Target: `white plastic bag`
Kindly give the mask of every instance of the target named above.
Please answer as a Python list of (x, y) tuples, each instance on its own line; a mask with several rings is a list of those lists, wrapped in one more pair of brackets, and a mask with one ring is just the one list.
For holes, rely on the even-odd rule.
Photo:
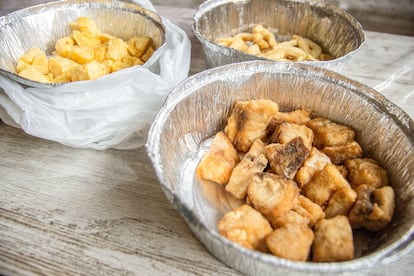
[[(57, 87), (44, 89), (38, 88), (25, 88), (18, 83), (0, 75), (0, 104), (0, 118), (4, 123), (21, 128), (28, 134), (74, 147), (84, 148), (105, 149), (110, 148), (127, 149), (139, 147), (145, 144), (148, 128), (167, 95), (174, 87), (188, 76), (191, 55), (190, 42), (185, 32), (165, 18), (161, 17), (166, 29), (166, 43), (154, 53), (144, 66), (128, 68), (102, 77), (94, 81), (85, 81), (69, 83)], [(136, 0), (135, 2), (145, 8), (156, 11), (149, 0)]]

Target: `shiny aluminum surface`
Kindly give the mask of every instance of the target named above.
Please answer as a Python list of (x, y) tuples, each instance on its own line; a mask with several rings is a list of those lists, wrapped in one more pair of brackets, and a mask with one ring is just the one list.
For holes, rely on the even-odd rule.
[[(363, 269), (386, 264), (405, 253), (413, 247), (414, 227), (414, 122), (407, 114), (373, 89), (326, 69), (297, 63), (278, 63), (267, 61), (250, 61), (213, 68), (192, 76), (175, 88), (169, 96), (151, 126), (146, 147), (162, 187), (167, 197), (184, 218), (194, 233), (212, 254), (233, 268), (250, 275), (264, 275), (301, 272), (310, 275), (331, 272), (344, 272)], [(260, 99), (263, 98), (272, 99), (278, 103), (282, 112), (300, 108), (312, 110), (314, 115), (327, 117), (334, 121), (351, 126), (357, 131), (357, 139), (364, 150), (364, 155), (374, 157), (388, 170), (391, 184), (396, 191), (396, 210), (393, 220), (386, 229), (378, 233), (359, 237), (355, 242), (359, 257), (351, 261), (328, 263), (294, 262), (246, 249), (220, 236), (217, 230), (217, 223), (224, 213), (239, 203), (230, 200), (222, 186), (202, 183), (194, 177), (195, 169), (203, 153), (207, 150), (209, 142), (216, 132), (223, 129), (234, 103), (240, 100)]]
[(233, 36), (242, 31), (250, 31), (255, 24), (261, 24), (275, 33), (277, 41), (281, 41), (278, 37), (285, 38), (295, 34), (309, 38), (319, 44), (324, 51), (336, 58), (328, 61), (308, 61), (302, 62), (330, 69), (338, 69), (344, 61), (349, 58), (363, 45), (365, 38), (361, 25), (352, 15), (337, 7), (321, 1), (291, 0), (210, 0), (200, 5), (194, 16), (193, 32), (201, 43), (209, 66), (213, 67), (230, 63), (249, 60), (266, 59), (261, 57), (250, 55), (234, 49), (218, 45), (216, 42), (223, 37)]
[(55, 84), (42, 83), (26, 79), (21, 77), (16, 74), (15, 69), (18, 57), (32, 47), (37, 47), (46, 52), (47, 55), (52, 54), (56, 41), (60, 38), (70, 35), (72, 32), (68, 24), (81, 16), (87, 16), (93, 19), (96, 23), (101, 32), (110, 34), (126, 40), (135, 35), (142, 35), (151, 37), (157, 49), (163, 45), (165, 41), (165, 28), (162, 23), (160, 18), (157, 14), (138, 5), (119, 1), (101, 0), (97, 1), (77, 0), (66, 0), (43, 4), (19, 10), (0, 18), (0, 53), (0, 73), (13, 80), (30, 87), (34, 87), (45, 88), (62, 85), (61, 83)]

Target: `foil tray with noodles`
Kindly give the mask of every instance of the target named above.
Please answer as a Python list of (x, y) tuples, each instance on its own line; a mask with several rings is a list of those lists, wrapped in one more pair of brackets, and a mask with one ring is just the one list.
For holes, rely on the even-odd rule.
[[(326, 69), (299, 63), (279, 63), (268, 61), (248, 61), (213, 68), (192, 76), (178, 86), (171, 92), (152, 125), (146, 146), (162, 188), (167, 197), (184, 218), (196, 236), (214, 256), (230, 266), (249, 275), (272, 275), (286, 273), (290, 275), (301, 273), (308, 275), (319, 275), (323, 273), (336, 273), (368, 269), (394, 260), (414, 247), (414, 122), (408, 115), (373, 89)], [(281, 111), (290, 111), (301, 108), (314, 112), (314, 116), (322, 116), (354, 128), (357, 133), (357, 139), (365, 154), (379, 161), (388, 172), (390, 183), (394, 188), (396, 196), (396, 209), (392, 220), (386, 228), (374, 234), (354, 234), (356, 251), (354, 260), (328, 263), (302, 262), (293, 261), (247, 249), (222, 237), (218, 232), (217, 223), (225, 213), (239, 204), (228, 195), (222, 186), (212, 182), (206, 184), (195, 177), (195, 170), (203, 154), (209, 147), (208, 143), (217, 132), (223, 129), (235, 103), (254, 99), (270, 99), (278, 103)]]
[(15, 68), (18, 58), (30, 48), (37, 47), (46, 52), (47, 55), (51, 55), (57, 40), (71, 34), (69, 23), (82, 16), (88, 17), (95, 21), (100, 31), (120, 38), (126, 40), (134, 36), (147, 36), (152, 38), (155, 49), (159, 49), (165, 42), (165, 29), (160, 18), (157, 14), (138, 5), (117, 1), (99, 0), (101, 1), (71, 0), (64, 1), (52, 2), (22, 9), (0, 18), (0, 50), (2, 54), (0, 57), (0, 73), (5, 76), (11, 79), (29, 87), (47, 88), (61, 85), (61, 83), (43, 83), (30, 80), (17, 75)]
[(323, 1), (301, 0), (209, 0), (200, 5), (193, 18), (193, 32), (202, 45), (208, 65), (211, 67), (248, 60), (267, 59), (260, 56), (248, 54), (232, 48), (219, 45), (218, 43), (221, 38), (232, 37), (242, 32), (250, 32), (255, 25), (260, 24), (275, 34), (277, 42), (287, 41), (293, 35), (298, 35), (311, 40), (320, 45), (324, 53), (329, 54), (333, 59), (322, 61), (298, 61), (330, 69), (338, 69), (343, 63), (347, 59), (360, 49), (365, 40), (365, 36), (361, 24), (351, 15), (340, 8)]

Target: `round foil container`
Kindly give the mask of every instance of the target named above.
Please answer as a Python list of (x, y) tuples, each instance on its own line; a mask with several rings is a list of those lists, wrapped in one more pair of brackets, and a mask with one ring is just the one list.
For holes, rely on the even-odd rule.
[[(303, 273), (309, 275), (329, 272), (334, 273), (358, 270), (389, 263), (407, 252), (413, 247), (414, 227), (414, 122), (408, 115), (373, 89), (326, 69), (297, 63), (278, 63), (267, 61), (249, 61), (213, 68), (192, 76), (175, 88), (164, 103), (150, 129), (146, 148), (162, 188), (169, 200), (180, 213), (196, 236), (214, 256), (237, 270), (250, 275), (270, 275), (286, 273)], [(289, 111), (300, 108), (311, 110), (315, 116), (324, 116), (336, 122), (353, 127), (357, 132), (357, 140), (364, 150), (364, 156), (370, 156), (379, 161), (382, 166), (388, 170), (389, 177), (396, 194), (396, 208), (394, 216), (387, 228), (375, 234), (359, 233), (354, 230), (354, 242), (356, 250), (356, 258), (350, 261), (326, 263), (297, 262), (250, 250), (228, 240), (218, 233), (217, 224), (224, 214), (236, 204), (226, 193), (222, 186), (212, 183), (203, 183), (196, 179), (195, 170), (212, 137), (219, 131), (223, 129), (236, 101), (243, 101), (252, 99), (271, 99), (278, 103), (281, 111)]]
[(94, 20), (101, 32), (110, 34), (125, 40), (137, 35), (152, 37), (155, 48), (159, 49), (165, 42), (165, 29), (160, 18), (157, 14), (138, 5), (119, 1), (103, 0), (94, 1), (82, 0), (66, 0), (37, 5), (16, 11), (0, 18), (0, 53), (0, 74), (1, 74), (28, 87), (47, 88), (61, 85), (64, 83), (42, 83), (24, 78), (16, 74), (15, 67), (19, 57), (32, 47), (37, 47), (46, 52), (46, 55), (51, 55), (54, 50), (55, 43), (58, 39), (68, 36), (72, 33), (68, 23), (75, 21), (78, 17), (87, 16)]
[(294, 34), (308, 38), (319, 44), (325, 53), (332, 55), (334, 59), (326, 61), (303, 61), (313, 65), (331, 69), (338, 69), (342, 63), (360, 49), (364, 42), (365, 38), (361, 25), (355, 18), (345, 11), (324, 1), (288, 0), (209, 0), (200, 5), (193, 17), (193, 32), (202, 45), (206, 58), (208, 66), (213, 67), (230, 63), (267, 58), (247, 54), (241, 51), (231, 48), (222, 46), (217, 44), (220, 38), (232, 37), (241, 32), (251, 32), (252, 27), (257, 24), (261, 24), (275, 33), (277, 42), (282, 41)]

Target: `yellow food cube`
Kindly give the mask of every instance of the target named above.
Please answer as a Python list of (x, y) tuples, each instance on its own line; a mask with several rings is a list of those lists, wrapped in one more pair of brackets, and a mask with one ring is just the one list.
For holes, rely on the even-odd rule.
[(30, 49), (21, 56), (20, 55), (20, 60), (26, 63), (31, 64), (32, 64), (35, 57), (39, 55), (45, 55), (45, 54), (41, 49), (37, 48), (30, 48)]
[(69, 52), (68, 53), (68, 57), (80, 64), (84, 64), (93, 60), (94, 56), (94, 50), (90, 48), (84, 48), (77, 46), (73, 46), (72, 50)]
[(98, 78), (106, 74), (106, 69), (104, 64), (99, 63), (95, 61), (90, 61), (92, 62), (87, 63), (82, 66), (74, 67), (71, 71), (71, 77), (72, 81), (91, 80), (97, 79)]
[(69, 52), (73, 50), (72, 49), (74, 45), (74, 40), (70, 37), (63, 37), (65, 38), (58, 39), (56, 43), (55, 44), (55, 48), (56, 54), (65, 57), (67, 57)]
[(145, 54), (144, 54), (140, 57), (142, 61), (143, 60), (145, 62), (150, 58), (155, 50), (154, 49), (151, 45), (146, 52)]
[(118, 71), (125, 68), (131, 67), (132, 66), (127, 63), (120, 61), (114, 61), (111, 67), (111, 73), (114, 72)]
[(73, 31), (77, 30), (83, 33), (87, 36), (90, 37), (94, 37), (100, 33), (100, 32), (96, 24), (91, 18), (85, 17), (80, 17), (75, 21), (70, 23), (70, 26)]
[(77, 45), (83, 48), (94, 48), (102, 43), (101, 42), (99, 39), (91, 37), (89, 37), (83, 33), (79, 31), (75, 30), (74, 32), (73, 30), (72, 37), (74, 41), (75, 41)]
[(124, 56), (128, 55), (128, 46), (126, 42), (119, 38), (115, 38), (108, 41), (108, 47), (106, 55), (106, 59), (111, 59), (115, 61), (120, 61)]
[(128, 40), (128, 50), (130, 54), (137, 57), (141, 57), (148, 49), (151, 45), (152, 43), (152, 39), (148, 37), (132, 37), (132, 38)]
[(142, 65), (143, 63), (143, 61), (138, 57), (127, 55), (128, 56), (124, 56), (121, 61), (128, 64), (130, 66), (138, 65)]
[[(71, 70), (75, 67), (72, 67), (72, 68), (56, 76), (52, 79), (52, 82), (55, 83), (71, 82)], [(77, 65), (80, 66), (82, 65)]]
[(19, 75), (23, 77), (31, 80), (45, 83), (49, 83), (50, 81), (48, 76), (43, 74), (35, 67), (31, 65), (30, 65), (18, 73)]
[(49, 73), (48, 59), (46, 55), (42, 51), (42, 54), (40, 54), (34, 57), (32, 64), (32, 66), (36, 67), (41, 73), (46, 75), (47, 74)]
[(55, 78), (59, 75), (60, 75), (66, 72), (72, 68), (79, 65), (79, 64), (72, 60), (64, 57), (58, 56), (54, 56), (49, 59), (49, 69), (53, 74)]
[(30, 64), (25, 62), (21, 60), (21, 59), (20, 57), (16, 66), (16, 72), (18, 73), (26, 68), (26, 67), (30, 65)]
[(94, 60), (95, 60), (102, 63), (103, 62), (105, 61), (105, 57), (107, 52), (107, 45), (103, 44), (105, 45), (101, 45), (94, 49)]

